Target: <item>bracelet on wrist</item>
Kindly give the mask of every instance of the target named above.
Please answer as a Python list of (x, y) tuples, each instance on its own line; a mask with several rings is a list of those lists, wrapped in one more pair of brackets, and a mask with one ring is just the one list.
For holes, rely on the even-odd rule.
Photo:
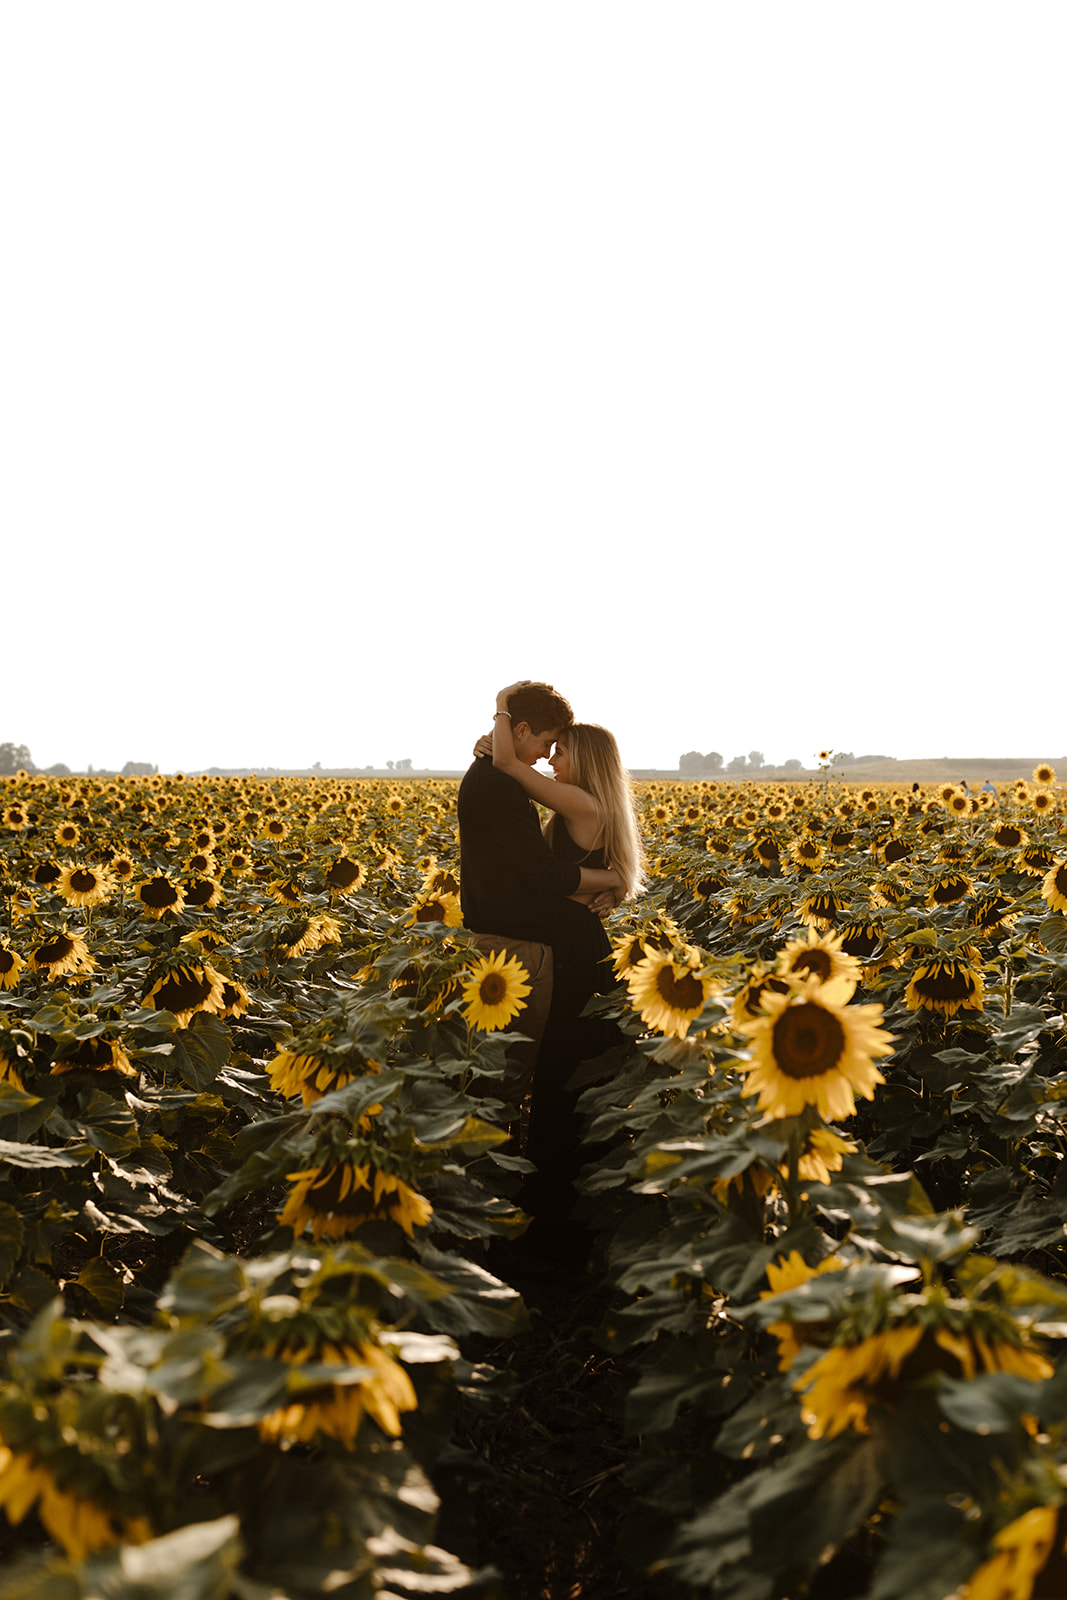
[(494, 719), (500, 716), (504, 716), (511, 720), (511, 713), (505, 710), (499, 710), (494, 713)]

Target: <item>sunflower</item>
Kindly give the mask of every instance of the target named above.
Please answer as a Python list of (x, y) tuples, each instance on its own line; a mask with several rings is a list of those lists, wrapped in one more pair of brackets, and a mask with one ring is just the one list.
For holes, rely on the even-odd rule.
[(1016, 919), (1016, 914), (1011, 912), (1012, 901), (1009, 897), (994, 892), (983, 896), (974, 903), (970, 910), (969, 923), (977, 930), (977, 934), (989, 935), (999, 931), (1003, 928), (1010, 928)]
[(454, 927), (462, 925), (462, 914), (458, 897), (454, 894), (444, 893), (422, 895), (410, 909), (407, 919), (407, 925), (432, 922)]
[(789, 854), (798, 866), (812, 869), (822, 861), (822, 851), (818, 840), (809, 836), (804, 836), (794, 841), (790, 847)]
[(242, 877), (251, 872), (253, 865), (253, 858), (246, 850), (236, 849), (231, 856), (228, 869), (233, 876)]
[(1032, 775), (1034, 782), (1043, 785), (1048, 785), (1055, 782), (1055, 770), (1049, 765), (1044, 763), (1037, 766), (1033, 771)]
[[(815, 1127), (806, 1133), (798, 1164), (798, 1177), (804, 1181), (828, 1184), (831, 1180), (830, 1173), (842, 1170), (844, 1156), (856, 1152), (858, 1144), (825, 1127)], [(784, 1177), (788, 1175), (788, 1165), (783, 1165), (780, 1169)]]
[(18, 1525), (32, 1506), (48, 1535), (76, 1562), (82, 1562), (95, 1551), (115, 1543), (143, 1544), (152, 1537), (152, 1530), (143, 1518), (121, 1519), (92, 1500), (60, 1487), (52, 1472), (31, 1453), (15, 1452), (0, 1440), (0, 1506), (11, 1524)]
[(17, 1064), (18, 1058), (16, 1048), (9, 1040), (5, 1042), (0, 1036), (0, 1082), (6, 1082), (12, 1085), (15, 1089), (24, 1090), (24, 1085)]
[(715, 987), (711, 974), (701, 969), (701, 953), (692, 946), (649, 955), (626, 975), (631, 1002), (646, 1025), (668, 1035), (684, 1039), (690, 1024), (703, 1010)]
[(897, 862), (908, 857), (912, 852), (912, 845), (906, 840), (894, 837), (889, 839), (887, 843), (882, 847), (881, 854), (883, 860), (887, 866), (892, 866)]
[(920, 1342), (924, 1331), (921, 1325), (905, 1323), (873, 1335), (855, 1344), (834, 1346), (818, 1358), (792, 1385), (802, 1396), (802, 1416), (811, 1438), (835, 1437), (851, 1425), (859, 1432), (868, 1433), (867, 1412), (877, 1390), (889, 1380), (896, 1380), (904, 1362)]
[(322, 1168), (316, 1167), (287, 1175), (295, 1185), (278, 1217), (281, 1223), (291, 1227), (296, 1235), (309, 1223), (316, 1243), (323, 1237), (338, 1238), (355, 1231), (367, 1221), (377, 1219), (396, 1221), (411, 1238), (415, 1226), (425, 1226), (434, 1211), (429, 1201), (395, 1174), (387, 1172), (371, 1163), (346, 1161)]
[(844, 910), (844, 904), (839, 897), (828, 890), (807, 897), (801, 903), (798, 913), (799, 920), (810, 929), (817, 928), (828, 929), (834, 920)]
[(743, 1029), (747, 1021), (761, 1015), (761, 1003), (764, 993), (788, 994), (790, 986), (784, 979), (770, 975), (761, 967), (754, 970), (746, 983), (733, 999), (731, 1011), (731, 1020), (734, 1028)]
[(56, 883), (62, 875), (62, 869), (57, 863), (50, 861), (45, 861), (38, 864), (31, 875), (31, 880), (38, 888), (46, 888)]
[(179, 915), (184, 908), (184, 894), (180, 887), (172, 882), (164, 873), (158, 873), (155, 877), (144, 881), (137, 886), (135, 894), (146, 914), (159, 921), (169, 912)]
[(1041, 891), (1042, 896), (1052, 910), (1067, 912), (1067, 860), (1056, 860), (1043, 879)]
[[(1045, 1505), (1032, 1508), (1008, 1524), (995, 1535), (992, 1542), (994, 1554), (982, 1564), (958, 1592), (960, 1600), (1030, 1600), (1036, 1579), (1045, 1567), (1056, 1546), (1061, 1507)], [(1059, 1541), (1062, 1556), (1064, 1545)], [(1044, 1591), (1052, 1595), (1053, 1588)]]
[(785, 978), (805, 982), (812, 978), (822, 983), (832, 978), (843, 980), (847, 987), (846, 999), (850, 999), (861, 977), (861, 969), (858, 961), (844, 951), (841, 937), (827, 933), (819, 934), (809, 926), (807, 941), (798, 939), (788, 943), (780, 954), (777, 966), (778, 973)]
[(81, 832), (77, 823), (69, 822), (61, 825), (55, 829), (53, 836), (56, 843), (67, 848), (71, 848), (81, 840)]
[(947, 1017), (952, 1017), (963, 1008), (981, 1010), (983, 1005), (984, 983), (981, 974), (965, 960), (958, 958), (940, 957), (920, 964), (907, 986), (904, 1002), (908, 1009), (915, 1011), (925, 1008), (942, 1012)]
[(345, 1086), (359, 1076), (380, 1073), (381, 1064), (353, 1048), (346, 1048), (342, 1054), (330, 1054), (328, 1037), (316, 1048), (311, 1046), (301, 1051), (279, 1050), (267, 1068), (272, 1088), (287, 1098), (300, 1097), (304, 1106), (308, 1107), (325, 1095)]
[(220, 1008), (216, 1014), (221, 1018), (239, 1018), (247, 1012), (251, 1003), (251, 997), (242, 983), (236, 979), (223, 977), (223, 984)]
[(843, 952), (861, 961), (869, 960), (881, 943), (881, 931), (878, 925), (869, 921), (857, 920), (842, 925), (837, 936)]
[(45, 941), (31, 952), (28, 965), (31, 971), (41, 973), (53, 979), (69, 977), (76, 982), (90, 974), (94, 969), (94, 963), (88, 952), (87, 944), (78, 936), (70, 934), (64, 929)]
[(531, 993), (527, 969), (514, 957), (508, 957), (503, 949), (480, 958), (471, 969), (469, 977), (461, 984), (464, 1003), (462, 1014), (470, 1025), (486, 1032), (505, 1028), (525, 1007), (526, 997)]
[(187, 961), (171, 968), (152, 985), (142, 999), (142, 1005), (156, 1010), (172, 1012), (180, 1028), (187, 1027), (193, 1015), (199, 1011), (217, 1015), (223, 1004), (224, 977), (206, 962)]
[(341, 855), (331, 865), (324, 874), (325, 884), (336, 893), (346, 893), (358, 891), (363, 885), (365, 878), (365, 870), (362, 864), (352, 860), (345, 855)]
[(1018, 869), (1021, 873), (1037, 878), (1044, 878), (1049, 870), (1055, 863), (1055, 858), (1049, 849), (1038, 846), (1032, 846), (1023, 850), (1016, 863)]
[(62, 870), (56, 883), (57, 892), (70, 904), (79, 907), (94, 907), (106, 900), (114, 888), (114, 880), (108, 872), (82, 864)]
[(956, 903), (971, 893), (973, 886), (970, 879), (963, 873), (950, 873), (939, 878), (932, 886), (927, 896), (927, 905), (931, 907)]
[(299, 885), (289, 877), (282, 879), (273, 879), (268, 886), (268, 894), (281, 905), (294, 906), (301, 902), (303, 895)]
[[(766, 1274), (770, 1287), (760, 1293), (760, 1299), (765, 1300), (797, 1288), (817, 1276), (842, 1269), (846, 1264), (843, 1259), (835, 1255), (828, 1255), (813, 1268), (807, 1265), (798, 1251), (792, 1250), (789, 1255), (767, 1265)], [(788, 1371), (799, 1352), (803, 1339), (798, 1339), (794, 1324), (786, 1322), (768, 1324), (767, 1331), (779, 1341), (779, 1371)]]
[(128, 854), (121, 853), (114, 856), (110, 863), (110, 870), (115, 879), (122, 885), (135, 873), (136, 869), (134, 861)]
[(0, 990), (10, 990), (15, 988), (19, 981), (21, 972), (26, 965), (25, 959), (16, 952), (10, 949), (5, 942), (0, 941)]
[(186, 907), (203, 910), (213, 909), (222, 897), (222, 884), (211, 877), (193, 877), (185, 882), (182, 889)]
[(450, 869), (438, 867), (434, 864), (427, 872), (423, 887), (425, 892), (430, 893), (458, 895), (460, 890), (459, 880)]
[(406, 1370), (379, 1346), (368, 1340), (350, 1345), (342, 1342), (302, 1345), (295, 1349), (268, 1347), (265, 1355), (297, 1365), (312, 1361), (318, 1366), (335, 1366), (340, 1370), (370, 1368), (368, 1376), (355, 1383), (328, 1383), (305, 1393), (305, 1399), (284, 1406), (259, 1421), (260, 1439), (285, 1446), (297, 1442), (310, 1443), (319, 1433), (336, 1439), (351, 1451), (364, 1413), (371, 1415), (385, 1433), (394, 1438), (401, 1434), (400, 1413), (417, 1409), (417, 1397)]
[(217, 866), (215, 858), (209, 850), (197, 849), (188, 859), (186, 863), (186, 871), (195, 876), (214, 877), (217, 870)]
[(1033, 797), (1032, 804), (1032, 808), (1036, 814), (1046, 813), (1055, 808), (1055, 799), (1053, 795), (1047, 792), (1039, 792)]
[(73, 1070), (84, 1069), (97, 1071), (110, 1070), (117, 1071), (125, 1076), (136, 1076), (136, 1070), (131, 1064), (129, 1058), (121, 1044), (97, 1036), (79, 1041), (72, 1052), (54, 1060), (51, 1067), (52, 1074), (62, 1074)]
[(279, 818), (273, 817), (268, 820), (263, 831), (267, 836), (277, 842), (286, 838), (290, 831), (287, 823)]
[(947, 803), (946, 809), (957, 815), (961, 815), (971, 810), (971, 803), (969, 797), (961, 793), (954, 793), (951, 798)]
[(13, 926), (33, 915), (38, 907), (35, 895), (28, 889), (23, 887), (15, 890), (9, 900), (9, 909), (10, 921)]
[(843, 1120), (855, 1114), (855, 1094), (872, 1100), (876, 1086), (885, 1081), (872, 1058), (892, 1054), (892, 1036), (879, 1026), (884, 1011), (880, 1004), (845, 1005), (842, 979), (819, 985), (811, 984), (788, 995), (763, 994), (761, 1016), (744, 1023), (741, 1030), (751, 1037), (754, 1060), (737, 1065), (746, 1075), (745, 1094), (759, 1094), (758, 1106), (777, 1118), (799, 1115), (806, 1104), (814, 1104), (826, 1120)]

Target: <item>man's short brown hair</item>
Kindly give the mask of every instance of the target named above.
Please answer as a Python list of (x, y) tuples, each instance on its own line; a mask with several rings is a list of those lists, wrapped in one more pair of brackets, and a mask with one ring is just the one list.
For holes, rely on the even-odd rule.
[(551, 729), (562, 730), (570, 726), (573, 720), (573, 712), (568, 702), (550, 685), (542, 683), (530, 683), (515, 691), (509, 696), (508, 706), (513, 726), (523, 722), (528, 724), (532, 733), (536, 735)]

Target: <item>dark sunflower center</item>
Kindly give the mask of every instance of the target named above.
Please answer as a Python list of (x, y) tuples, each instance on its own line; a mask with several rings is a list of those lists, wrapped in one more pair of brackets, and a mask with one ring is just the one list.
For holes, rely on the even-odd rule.
[(211, 992), (211, 982), (196, 970), (180, 969), (164, 980), (155, 996), (157, 1008), (177, 1012), (185, 1011), (201, 1003)]
[(995, 841), (1000, 847), (1013, 848), (1021, 843), (1022, 835), (1019, 829), (1009, 826), (1005, 826), (997, 829), (993, 836)]
[(75, 1050), (67, 1059), (71, 1062), (94, 1068), (111, 1067), (114, 1058), (113, 1044), (98, 1037), (81, 1041)]
[(14, 968), (15, 962), (15, 956), (13, 952), (5, 948), (0, 947), (0, 974), (6, 975)]
[(910, 854), (911, 848), (904, 840), (892, 840), (885, 846), (884, 857), (887, 864), (891, 864), (906, 857)]
[(1058, 868), (1053, 879), (1053, 886), (1056, 892), (1061, 895), (1067, 896), (1067, 862)]
[(191, 881), (185, 888), (185, 896), (187, 903), (193, 906), (199, 906), (207, 904), (212, 898), (215, 891), (215, 885), (211, 880), (202, 878)]
[(823, 1007), (808, 1003), (786, 1008), (773, 1026), (773, 1054), (779, 1070), (788, 1077), (798, 1079), (820, 1076), (836, 1069), (846, 1045), (844, 1031), (837, 1018)]
[(745, 1009), (751, 1016), (757, 1016), (761, 1014), (761, 1000), (764, 992), (787, 993), (789, 987), (787, 983), (781, 979), (771, 977), (755, 985), (749, 989), (745, 1002)]
[(916, 991), (927, 999), (945, 1001), (965, 1000), (977, 992), (973, 975), (966, 968), (951, 964), (941, 964), (933, 967), (917, 976), (915, 982)]
[(680, 976), (676, 976), (672, 967), (666, 966), (657, 974), (656, 989), (661, 999), (675, 1011), (691, 1011), (697, 1009), (703, 1005), (704, 992), (701, 983), (690, 972), (685, 972)]
[(61, 869), (54, 863), (45, 862), (38, 866), (33, 875), (33, 881), (41, 887), (54, 882), (59, 878)]
[(57, 964), (67, 959), (74, 952), (74, 941), (67, 935), (57, 935), (38, 948), (35, 955), (35, 961), (38, 966)]
[(828, 952), (822, 949), (817, 948), (802, 952), (793, 963), (793, 972), (798, 973), (811, 973), (823, 981), (831, 974), (833, 965), (832, 960)]
[(950, 904), (963, 898), (967, 894), (968, 888), (966, 880), (958, 877), (950, 877), (937, 884), (932, 891), (932, 898), (936, 904)]
[(507, 982), (501, 973), (495, 971), (486, 975), (482, 980), (479, 986), (479, 997), (482, 1004), (488, 1006), (494, 1006), (500, 1004), (504, 999), (507, 993)]
[(171, 906), (176, 903), (178, 896), (176, 888), (164, 877), (157, 877), (143, 885), (140, 891), (140, 898), (145, 905), (155, 909), (162, 909)]
[(432, 900), (418, 907), (416, 913), (416, 921), (422, 923), (445, 920), (445, 908), (439, 900)]
[(70, 881), (71, 889), (77, 893), (88, 893), (97, 888), (98, 880), (94, 874), (81, 868), (71, 872)]
[(876, 930), (867, 925), (858, 925), (845, 930), (842, 940), (842, 947), (845, 953), (857, 958), (864, 959), (870, 956), (878, 946), (879, 938)]

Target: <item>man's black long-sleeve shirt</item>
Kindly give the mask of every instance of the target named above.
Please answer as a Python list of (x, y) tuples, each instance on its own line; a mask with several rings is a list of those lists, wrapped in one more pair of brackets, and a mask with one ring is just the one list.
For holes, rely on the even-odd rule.
[(469, 930), (552, 945), (555, 910), (560, 899), (577, 891), (580, 882), (581, 868), (554, 855), (541, 831), (536, 808), (517, 781), (494, 767), (489, 757), (477, 757), (464, 776), (458, 793), (461, 901), (464, 923)]

